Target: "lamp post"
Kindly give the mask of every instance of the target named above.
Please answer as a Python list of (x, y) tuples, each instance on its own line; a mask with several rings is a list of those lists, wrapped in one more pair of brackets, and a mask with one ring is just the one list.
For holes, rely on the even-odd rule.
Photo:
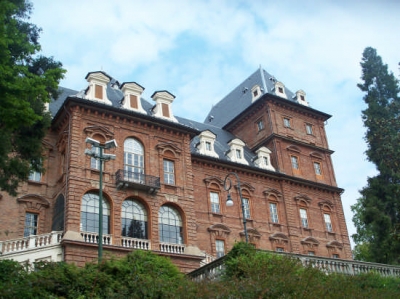
[(87, 137), (85, 141), (87, 144), (91, 144), (94, 147), (99, 149), (98, 152), (90, 149), (85, 149), (85, 154), (95, 159), (100, 161), (99, 170), (99, 215), (98, 250), (98, 262), (100, 263), (102, 259), (103, 243), (103, 206), (102, 202), (103, 198), (102, 194), (103, 174), (103, 162), (115, 159), (115, 155), (109, 154), (104, 154), (104, 150), (117, 147), (117, 143), (114, 139), (109, 141), (105, 142), (105, 144), (101, 144), (100, 141)]
[[(243, 218), (243, 223), (246, 242), (247, 244), (248, 242), (248, 236), (246, 224), (246, 220), (244, 203), (242, 195), (241, 190), (240, 180), (238, 176), (235, 172), (231, 172), (226, 175), (224, 182), (224, 188), (227, 192), (228, 190), (228, 195), (226, 203), (227, 206), (233, 206), (233, 204), (234, 204), (229, 191), (231, 189), (232, 183), (231, 179), (228, 177), (231, 175), (235, 176), (237, 181), (237, 185), (236, 185), (239, 191), (239, 195), (241, 202), (241, 206)], [(229, 183), (228, 185), (226, 184)]]

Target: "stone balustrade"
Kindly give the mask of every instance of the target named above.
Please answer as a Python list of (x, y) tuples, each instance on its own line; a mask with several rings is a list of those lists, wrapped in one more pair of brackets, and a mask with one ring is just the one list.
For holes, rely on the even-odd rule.
[[(81, 232), (81, 235), (84, 241), (84, 242), (89, 243), (97, 244), (98, 242), (98, 237), (99, 239), (98, 233), (88, 232)], [(112, 236), (110, 235), (103, 235), (103, 245), (112, 245)]]
[(185, 249), (185, 245), (181, 244), (164, 243), (160, 243), (160, 250), (161, 252), (179, 254), (184, 254)]
[(58, 245), (61, 241), (63, 232), (59, 231), (55, 231), (45, 234), (37, 235), (33, 235), (26, 237), (12, 240), (0, 241), (0, 254), (3, 256), (9, 254), (32, 249), (35, 249), (52, 245)]
[(121, 240), (121, 245), (122, 247), (138, 249), (145, 250), (151, 250), (151, 245), (150, 240), (144, 239), (139, 239), (126, 237), (122, 237)]
[[(296, 254), (284, 253), (278, 253), (269, 251), (265, 251), (266, 253), (283, 254), (300, 260), (304, 266), (310, 266), (318, 268), (327, 273), (340, 273), (350, 275), (355, 275), (363, 273), (374, 272), (384, 276), (393, 276), (400, 277), (400, 266), (382, 264), (350, 260), (337, 259)], [(205, 279), (216, 279), (222, 275), (224, 270), (224, 263), (225, 257), (222, 257), (193, 271), (187, 275), (197, 282)]]

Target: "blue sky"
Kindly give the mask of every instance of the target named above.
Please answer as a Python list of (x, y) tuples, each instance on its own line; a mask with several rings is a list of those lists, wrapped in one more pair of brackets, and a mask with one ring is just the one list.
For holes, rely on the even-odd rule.
[(392, 0), (280, 1), (260, 0), (237, 1), (233, 0), (189, 1), (72, 0), (64, 1), (32, 0), (34, 7), (31, 21), (43, 29), (40, 41), (44, 54), (61, 61), (68, 72), (61, 85), (72, 89), (81, 90), (88, 86), (84, 78), (88, 72), (102, 70), (122, 82), (134, 81), (145, 87), (144, 97), (149, 100), (152, 93), (157, 90), (167, 90), (176, 96), (173, 106), (174, 114), (202, 122), (213, 105), (256, 70), (260, 65), (292, 91), (304, 89), (311, 107), (333, 115), (326, 125), (330, 148), (335, 151), (333, 158), (338, 186), (345, 189), (342, 198), (349, 234), (355, 233), (350, 207), (359, 196), (358, 191), (366, 185), (367, 177), (375, 175), (375, 167), (366, 161), (364, 135), (360, 112), (365, 108), (362, 94), (355, 85), (360, 82), (361, 69), (359, 65), (364, 48), (368, 46), (375, 47), (394, 75), (399, 76), (398, 64), (400, 60), (399, 40), (400, 20), (400, 1)]

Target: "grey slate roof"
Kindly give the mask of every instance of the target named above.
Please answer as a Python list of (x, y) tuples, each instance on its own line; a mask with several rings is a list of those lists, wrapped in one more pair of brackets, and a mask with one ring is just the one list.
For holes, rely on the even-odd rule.
[[(252, 95), (251, 90), (255, 85), (259, 85), (262, 89), (262, 94), (268, 93), (275, 94), (274, 89), (276, 78), (264, 70), (261, 67), (240, 84), (212, 108), (204, 121), (204, 123), (212, 124), (216, 126), (223, 127), (252, 104)], [(294, 101), (293, 99), (294, 93), (285, 87), (285, 91), (288, 100)]]
[[(228, 143), (236, 136), (221, 128), (228, 123), (252, 104), (252, 95), (251, 90), (253, 86), (258, 85), (261, 87), (262, 94), (268, 93), (275, 94), (274, 91), (275, 78), (260, 67), (244, 81), (213, 107), (203, 123), (198, 122), (177, 116), (175, 116), (180, 125), (198, 130), (200, 132), (208, 130), (216, 135), (216, 139), (214, 145), (214, 149), (221, 161), (229, 161), (227, 154), (230, 149)], [(54, 117), (65, 101), (69, 97), (85, 98), (85, 89), (79, 92), (66, 88), (60, 88), (61, 93), (58, 98), (50, 103), (50, 112)], [(111, 79), (107, 87), (107, 96), (114, 108), (120, 109), (124, 110), (121, 103), (123, 96), (119, 82), (110, 76), (106, 74)], [(155, 105), (142, 98), (141, 99), (142, 106), (148, 117), (153, 117), (156, 122), (157, 118), (153, 116), (152, 109)], [(256, 155), (245, 146), (244, 149), (244, 157), (251, 166), (255, 166), (253, 160)], [(197, 136), (191, 140), (190, 148), (192, 153), (200, 155), (196, 147), (199, 142), (199, 137)], [(285, 87), (285, 90), (288, 100), (293, 101), (293, 93)], [(212, 160), (217, 158), (208, 157)]]

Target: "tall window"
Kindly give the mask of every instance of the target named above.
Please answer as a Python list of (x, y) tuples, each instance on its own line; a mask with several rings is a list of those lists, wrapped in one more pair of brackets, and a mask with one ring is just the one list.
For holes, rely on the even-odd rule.
[(159, 211), (159, 231), (160, 241), (170, 243), (181, 244), (183, 243), (182, 230), (182, 220), (179, 212), (175, 209), (169, 206), (162, 206)]
[(205, 143), (205, 147), (207, 151), (212, 151), (211, 142), (206, 141)]
[(330, 214), (324, 214), (324, 218), (326, 230), (329, 232), (332, 232), (332, 225), (331, 221)]
[(142, 144), (137, 140), (133, 138), (127, 138), (124, 143), (124, 167), (125, 179), (136, 181), (144, 181), (143, 173), (144, 175), (144, 150)]
[(30, 213), (26, 213), (25, 216), (24, 235), (24, 237), (27, 237), (31, 235), (37, 235), (38, 219), (38, 214)]
[(148, 239), (148, 235), (147, 231), (148, 223), (147, 212), (143, 205), (139, 202), (135, 200), (130, 199), (123, 201), (121, 214), (122, 226), (122, 230), (121, 235), (127, 237), (143, 239)]
[(259, 120), (257, 123), (258, 132), (259, 131), (260, 131), (264, 129), (264, 125), (263, 120)]
[(275, 203), (270, 203), (269, 206), (270, 208), (271, 222), (276, 223), (280, 222), (279, 221), (277, 209), (277, 204)]
[(240, 158), (241, 160), (242, 154), (240, 149), (236, 149), (236, 156), (239, 160)]
[(296, 156), (291, 156), (291, 160), (292, 168), (298, 170), (299, 168), (299, 164), (298, 157)]
[[(91, 157), (91, 167), (92, 169), (96, 169), (99, 170), (100, 168), (100, 160), (98, 159), (93, 158), (95, 157)], [(98, 147), (92, 146), (92, 147), (91, 151), (97, 155), (100, 155), (100, 148)]]
[(225, 242), (222, 240), (216, 240), (216, 257), (219, 258), (225, 255)]
[(174, 169), (174, 163), (173, 161), (164, 159), (163, 161), (164, 175), (164, 183), (167, 184), (173, 185), (175, 184)]
[(306, 132), (308, 135), (312, 135), (313, 134), (312, 125), (310, 124), (306, 124)]
[(284, 126), (288, 128), (292, 127), (291, 126), (291, 123), (289, 118), (285, 118), (283, 119), (284, 123)]
[[(99, 231), (99, 195), (96, 193), (87, 193), (82, 197), (81, 212), (81, 220), (80, 227), (81, 231), (91, 232), (98, 233)], [(110, 208), (108, 202), (103, 198), (102, 202), (103, 212), (103, 234), (110, 234)]]
[(321, 175), (322, 173), (321, 168), (321, 164), (319, 162), (315, 162), (313, 163), (315, 172), (316, 175)]
[(250, 212), (250, 208), (249, 199), (247, 198), (243, 198), (244, 212), (245, 217), (246, 219), (250, 219), (251, 217)]
[(220, 205), (219, 194), (215, 192), (210, 192), (211, 210), (214, 213), (220, 213)]
[(303, 228), (308, 228), (308, 224), (307, 211), (306, 209), (300, 208), (300, 214), (301, 224)]

